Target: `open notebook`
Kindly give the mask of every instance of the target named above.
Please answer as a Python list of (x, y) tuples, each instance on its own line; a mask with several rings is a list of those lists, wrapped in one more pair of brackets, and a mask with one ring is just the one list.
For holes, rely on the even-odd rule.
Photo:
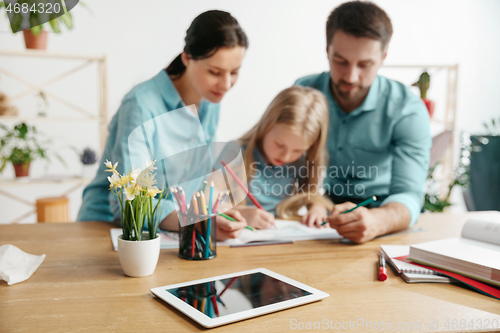
[(402, 278), (408, 283), (419, 283), (423, 282), (444, 283), (451, 283), (451, 279), (442, 275), (432, 270), (428, 269), (409, 263), (394, 258), (408, 255), (410, 250), (410, 246), (402, 245), (381, 245), (381, 248), (387, 260)]
[[(222, 242), (217, 242), (217, 246), (225, 246), (245, 244), (255, 242), (278, 241), (296, 241), (309, 240), (332, 239), (338, 239), (342, 238), (335, 229), (327, 227), (318, 228), (314, 227), (310, 228), (296, 221), (281, 220), (277, 219), (275, 223), (276, 228), (272, 228), (261, 230), (251, 231), (245, 228), (237, 239), (229, 239)], [(160, 232), (161, 242), (161, 248), (178, 248), (179, 242), (177, 233), (173, 232)], [(115, 251), (117, 251), (117, 242), (118, 236), (122, 234), (122, 229), (118, 228), (114, 228), (110, 230), (112, 243)]]
[(461, 237), (455, 238), (450, 238), (413, 245), (410, 248), (409, 260), (423, 264), (439, 268), (456, 273), (478, 280), (498, 286), (500, 286), (500, 214), (497, 218), (483, 219), (469, 219), (463, 227)]

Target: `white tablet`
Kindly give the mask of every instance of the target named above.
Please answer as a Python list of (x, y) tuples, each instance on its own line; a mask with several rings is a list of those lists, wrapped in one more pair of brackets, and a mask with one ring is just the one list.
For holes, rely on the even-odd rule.
[(150, 289), (152, 293), (203, 326), (210, 328), (269, 313), (320, 300), (330, 296), (326, 293), (266, 269), (259, 268), (246, 271), (193, 281)]

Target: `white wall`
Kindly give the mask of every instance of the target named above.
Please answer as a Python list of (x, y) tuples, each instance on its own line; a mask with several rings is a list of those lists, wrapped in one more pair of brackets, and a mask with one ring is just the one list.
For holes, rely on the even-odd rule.
[[(48, 50), (56, 52), (108, 54), (109, 109), (110, 117), (115, 113), (124, 94), (134, 85), (153, 76), (164, 67), (181, 51), (186, 30), (195, 16), (208, 9), (225, 9), (237, 18), (249, 37), (250, 47), (245, 58), (238, 83), (223, 101), (218, 137), (221, 141), (237, 138), (255, 123), (276, 93), (288, 86), (301, 76), (327, 70), (325, 47), (325, 23), (330, 11), (343, 1), (255, 0), (251, 1), (217, 0), (166, 1), (156, 0), (86, 0), (93, 14), (79, 7), (73, 10), (75, 30), (58, 35), (50, 33)], [(459, 64), (458, 109), (458, 130), (482, 131), (482, 122), (495, 115), (500, 116), (497, 93), (500, 68), (497, 63), (500, 58), (500, 20), (500, 1), (494, 0), (424, 0), (380, 0), (375, 2), (387, 11), (393, 22), (394, 32), (386, 64)], [(39, 126), (48, 134), (63, 132), (60, 147), (70, 166), (67, 170), (57, 162), (50, 165), (49, 173), (79, 174), (80, 167), (77, 157), (67, 147), (68, 142), (83, 149), (87, 144), (97, 148), (97, 127), (90, 124), (71, 125), (44, 123)], [(91, 110), (95, 110), (95, 73), (91, 71), (54, 88)], [(1, 58), (1, 66), (41, 83), (51, 77), (46, 71), (59, 72), (72, 64), (42, 63), (33, 60), (26, 65), (20, 63), (19, 59)], [(24, 50), (22, 35), (9, 33), (6, 19), (3, 15), (0, 19), (0, 49)], [(25, 211), (23, 207), (0, 195), (0, 224)], [(64, 191), (65, 187), (54, 188), (10, 189), (16, 193), (31, 198), (42, 195)], [(12, 94), (22, 91), (22, 86), (12, 82), (0, 75), (0, 90)], [(73, 219), (80, 204), (81, 190), (70, 196)], [(18, 104), (22, 112), (33, 112), (34, 101), (28, 100)], [(44, 175), (40, 163), (34, 165), (33, 175)], [(64, 111), (60, 105), (53, 103), (53, 114)], [(7, 169), (1, 177), (12, 177), (12, 169)], [(25, 222), (35, 221), (33, 216)]]

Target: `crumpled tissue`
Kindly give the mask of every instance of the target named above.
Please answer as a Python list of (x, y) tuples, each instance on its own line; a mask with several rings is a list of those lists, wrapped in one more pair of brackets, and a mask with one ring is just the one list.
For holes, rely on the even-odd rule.
[(14, 246), (9, 244), (0, 246), (0, 278), (4, 280), (9, 285), (25, 281), (37, 270), (45, 258), (45, 254), (39, 256), (26, 253)]

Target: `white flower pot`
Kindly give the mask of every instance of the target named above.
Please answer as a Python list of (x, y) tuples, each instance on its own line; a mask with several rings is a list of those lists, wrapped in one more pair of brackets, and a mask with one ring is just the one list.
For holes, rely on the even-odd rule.
[(93, 164), (82, 164), (82, 178), (85, 179), (93, 180), (95, 178), (98, 168), (97, 162)]
[(133, 241), (123, 240), (121, 234), (118, 238), (118, 252), (121, 265), (125, 275), (132, 277), (143, 277), (152, 275), (154, 272), (158, 261), (160, 250), (160, 246), (161, 244), (159, 234), (154, 240), (148, 240), (149, 234), (145, 231), (142, 236), (144, 240), (140, 241)]

